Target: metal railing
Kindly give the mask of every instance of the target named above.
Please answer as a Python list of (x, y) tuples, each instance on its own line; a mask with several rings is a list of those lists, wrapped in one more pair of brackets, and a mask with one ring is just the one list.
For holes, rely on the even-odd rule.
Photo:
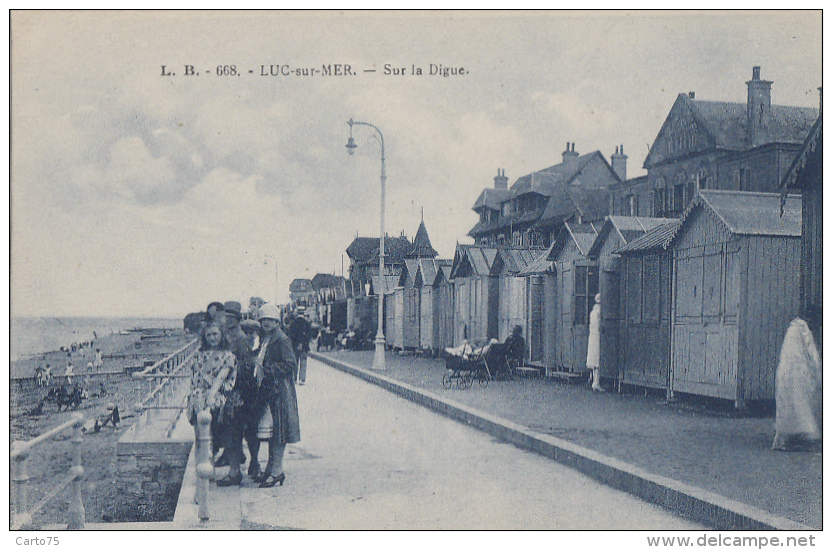
[[(136, 378), (148, 378), (152, 388), (144, 399), (134, 406), (137, 417), (136, 430), (140, 430), (143, 422), (145, 426), (151, 422), (151, 412), (157, 410), (177, 410), (165, 429), (165, 437), (170, 438), (185, 408), (182, 398), (182, 386), (175, 381), (191, 378), (191, 373), (184, 372), (194, 359), (199, 345), (199, 340), (195, 340), (163, 359), (133, 375)], [(209, 482), (214, 473), (212, 458), (210, 423), (212, 418), (209, 410), (203, 410), (197, 416), (197, 421), (194, 454), (195, 454), (197, 478), (195, 496), (198, 507), (198, 516), (201, 521), (207, 521), (209, 517)]]
[[(85, 526), (85, 512), (81, 491), (81, 481), (84, 475), (84, 469), (81, 462), (82, 429), (85, 417), (80, 413), (75, 413), (70, 421), (64, 423), (30, 440), (13, 442), (10, 455), (11, 463), (11, 481), (14, 487), (15, 503), (11, 524), (11, 530), (18, 530), (31, 523), (33, 516), (58, 495), (69, 487), (70, 491), (67, 524), (68, 530), (83, 530)], [(72, 430), (73, 453), (69, 475), (50, 492), (30, 508), (28, 508), (28, 484), (27, 459), (32, 449), (57, 435)]]
[(133, 374), (133, 378), (143, 378), (148, 380), (149, 386), (148, 394), (139, 402), (135, 404), (133, 408), (137, 418), (136, 431), (152, 422), (152, 411), (163, 410), (174, 410), (178, 411), (170, 420), (165, 430), (166, 437), (171, 437), (185, 407), (182, 401), (182, 389), (180, 384), (175, 384), (176, 379), (190, 379), (191, 375), (185, 372), (185, 367), (190, 365), (199, 346), (199, 341), (195, 339), (169, 355), (144, 369)]

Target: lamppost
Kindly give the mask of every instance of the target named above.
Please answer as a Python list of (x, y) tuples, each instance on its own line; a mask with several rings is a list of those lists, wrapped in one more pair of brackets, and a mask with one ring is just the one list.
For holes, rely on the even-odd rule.
[(350, 127), (350, 136), (346, 146), (351, 156), (357, 147), (352, 136), (353, 125), (361, 125), (370, 127), (377, 133), (381, 146), (381, 197), (380, 220), (379, 261), (379, 287), (376, 291), (378, 295), (378, 328), (375, 340), (375, 352), (373, 366), (373, 370), (386, 370), (385, 350), (386, 342), (383, 329), (384, 313), (383, 309), (385, 280), (384, 271), (385, 243), (385, 185), (386, 181), (384, 141), (382, 132), (375, 125), (350, 119), (348, 123)]

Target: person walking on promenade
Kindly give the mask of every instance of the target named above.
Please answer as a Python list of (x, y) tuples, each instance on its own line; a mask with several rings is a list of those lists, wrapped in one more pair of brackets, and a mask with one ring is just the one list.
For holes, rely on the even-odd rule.
[(775, 378), (775, 398), (776, 406), (775, 427), (776, 431), (772, 449), (785, 451), (818, 449), (822, 436), (822, 370), (821, 359), (808, 323), (799, 317), (792, 321), (785, 334)]
[(605, 391), (600, 384), (600, 334), (601, 308), (601, 293), (595, 294), (595, 303), (590, 313), (589, 324), (589, 334), (586, 365), (588, 369), (591, 369), (592, 387), (593, 391), (603, 392)]
[(260, 308), (259, 319), (265, 336), (255, 361), (255, 379), (258, 389), (258, 400), (263, 416), (267, 410), (271, 417), (271, 430), (266, 429), (262, 420), (258, 429), (261, 439), (267, 436), (269, 444), (268, 462), (260, 480), (259, 488), (272, 487), (277, 484), (283, 485), (286, 476), (283, 470), (283, 458), (286, 444), (300, 442), (300, 432), (297, 398), (294, 381), (294, 372), (296, 360), (289, 337), (280, 328), (281, 313), (276, 305), (266, 304)]
[(294, 352), (297, 359), (297, 363), (295, 379), (298, 385), (304, 385), (306, 380), (307, 364), (307, 357), (310, 350), (310, 341), (312, 334), (312, 329), (310, 324), (302, 313), (294, 316), (289, 326), (289, 336), (292, 342)]
[[(212, 415), (211, 429), (212, 435), (227, 434), (226, 426), (228, 422), (223, 410), (227, 397), (234, 387), (237, 371), (235, 358), (219, 325), (209, 321), (202, 332), (200, 350), (196, 353), (193, 365), (190, 390), (186, 407), (186, 413), (189, 423), (194, 426), (197, 445), (199, 441), (197, 431), (197, 415), (203, 410), (209, 410)], [(233, 468), (229, 473), (230, 478), (235, 475)], [(235, 474), (239, 475), (239, 463)]]

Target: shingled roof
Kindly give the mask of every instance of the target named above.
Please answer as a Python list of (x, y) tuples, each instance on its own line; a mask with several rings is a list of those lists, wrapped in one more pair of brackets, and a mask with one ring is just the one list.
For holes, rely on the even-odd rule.
[(619, 254), (635, 253), (655, 249), (667, 249), (678, 228), (681, 224), (681, 220), (667, 220), (667, 222), (654, 228), (641, 236), (636, 238), (624, 245), (614, 250), (613, 252)]
[(680, 218), (682, 223), (677, 230), (677, 234), (686, 224), (694, 211), (701, 207), (705, 207), (716, 214), (730, 232), (739, 235), (782, 236), (800, 237), (802, 230), (802, 209), (800, 196), (790, 195), (785, 199), (784, 214), (780, 216), (780, 195), (775, 193), (749, 192), (714, 190), (701, 190)]
[(615, 232), (625, 244), (643, 235), (656, 227), (673, 221), (665, 218), (656, 218), (629, 216), (608, 216), (601, 229), (598, 236), (587, 254), (591, 257), (596, 257), (599, 253), (606, 239), (611, 232)]
[[(736, 151), (744, 151), (752, 148), (748, 135), (748, 108), (746, 103), (694, 100), (687, 94), (680, 93), (659, 133), (660, 137), (666, 130), (667, 125), (672, 118), (673, 113), (683, 109), (689, 109), (697, 123), (707, 135), (710, 141), (709, 148)], [(770, 118), (766, 130), (768, 137), (767, 143), (775, 143), (798, 144), (803, 143), (818, 115), (818, 109), (777, 105), (771, 105)], [(657, 154), (660, 158), (664, 153), (653, 149), (662, 141), (657, 137), (644, 162), (644, 167), (650, 166)]]

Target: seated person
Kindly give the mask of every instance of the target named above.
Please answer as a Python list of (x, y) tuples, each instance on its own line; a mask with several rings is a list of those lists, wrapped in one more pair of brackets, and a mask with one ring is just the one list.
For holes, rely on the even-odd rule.
[(522, 335), (523, 328), (519, 325), (515, 325), (510, 336), (505, 340), (506, 354), (506, 358), (515, 363), (515, 366), (522, 366), (526, 352), (526, 342)]

